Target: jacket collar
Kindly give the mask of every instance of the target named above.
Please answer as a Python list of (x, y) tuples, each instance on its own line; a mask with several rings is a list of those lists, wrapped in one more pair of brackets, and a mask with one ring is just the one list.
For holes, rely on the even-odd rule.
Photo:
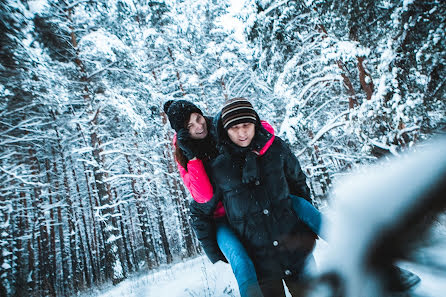
[[(260, 156), (266, 153), (272, 144), (275, 138), (274, 129), (268, 122), (262, 120), (257, 116), (258, 123), (261, 125), (256, 125), (256, 134), (253, 140), (253, 151)], [(232, 143), (228, 136), (227, 132), (223, 127), (221, 117), (221, 111), (214, 118), (213, 122), (214, 122), (213, 126), (214, 130), (213, 133), (215, 134), (217, 142), (217, 146), (221, 152), (227, 151), (231, 143)]]

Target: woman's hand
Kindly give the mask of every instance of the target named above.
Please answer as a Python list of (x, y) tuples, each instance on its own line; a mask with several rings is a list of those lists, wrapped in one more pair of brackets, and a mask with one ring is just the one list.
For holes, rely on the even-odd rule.
[(196, 155), (194, 151), (194, 145), (193, 141), (194, 141), (190, 136), (189, 132), (187, 129), (183, 128), (184, 129), (180, 129), (177, 133), (177, 144), (182, 151), (185, 157), (189, 160), (190, 160), (194, 159)]

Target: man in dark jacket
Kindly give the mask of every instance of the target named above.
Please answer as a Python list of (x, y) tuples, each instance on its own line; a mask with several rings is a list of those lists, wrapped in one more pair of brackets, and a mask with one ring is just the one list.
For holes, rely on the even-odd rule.
[[(298, 161), (284, 141), (277, 136), (269, 146), (264, 146), (272, 136), (260, 125), (259, 119), (250, 102), (243, 98), (234, 98), (224, 106), (215, 126), (221, 154), (209, 164), (210, 177), (214, 185), (214, 195), (211, 201), (191, 208), (192, 219), (195, 229), (204, 231), (199, 237), (210, 239), (205, 233), (211, 231), (204, 228), (218, 202), (223, 202), (229, 222), (247, 249), (255, 265), (262, 290), (265, 297), (285, 296), (282, 280), (283, 278), (292, 294), (299, 295), (299, 283), (304, 275), (306, 265), (313, 260), (311, 253), (315, 244), (316, 235), (298, 218), (293, 210), (290, 198), (290, 194), (302, 197), (311, 202), (310, 195), (305, 176), (301, 169)], [(210, 240), (203, 244), (203, 249), (211, 249), (217, 242)]]

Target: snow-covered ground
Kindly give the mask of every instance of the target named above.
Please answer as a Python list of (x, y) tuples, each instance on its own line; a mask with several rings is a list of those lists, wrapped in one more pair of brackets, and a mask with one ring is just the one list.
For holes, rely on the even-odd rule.
[[(229, 265), (220, 261), (213, 265), (205, 256), (201, 256), (194, 259), (161, 268), (155, 272), (153, 272), (128, 279), (115, 286), (110, 285), (100, 288), (96, 288), (86, 293), (80, 295), (80, 297), (229, 297), (239, 297), (238, 287), (235, 278)], [(316, 262), (323, 257), (323, 253), (328, 245), (320, 239), (315, 251)]]
[(219, 262), (213, 265), (204, 255), (200, 257), (175, 264), (169, 267), (163, 267), (154, 272), (128, 279), (115, 286), (102, 287), (81, 295), (83, 297), (167, 297), (225, 297), (229, 296), (238, 297), (238, 287), (229, 265), (223, 262)]

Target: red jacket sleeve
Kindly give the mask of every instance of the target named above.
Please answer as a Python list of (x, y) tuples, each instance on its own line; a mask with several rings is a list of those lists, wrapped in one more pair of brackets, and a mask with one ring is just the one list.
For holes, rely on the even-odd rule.
[[(199, 203), (205, 203), (209, 201), (213, 196), (213, 189), (202, 162), (200, 159), (190, 160), (187, 164), (187, 170), (184, 168), (177, 162), (177, 166), (184, 183), (194, 200)], [(173, 140), (173, 145), (176, 146), (176, 133)]]
[(188, 170), (184, 169), (177, 161), (177, 165), (184, 183), (190, 192), (194, 200), (200, 203), (206, 203), (212, 198), (213, 194), (213, 189), (202, 162), (200, 159), (195, 159), (189, 161), (187, 165)]

